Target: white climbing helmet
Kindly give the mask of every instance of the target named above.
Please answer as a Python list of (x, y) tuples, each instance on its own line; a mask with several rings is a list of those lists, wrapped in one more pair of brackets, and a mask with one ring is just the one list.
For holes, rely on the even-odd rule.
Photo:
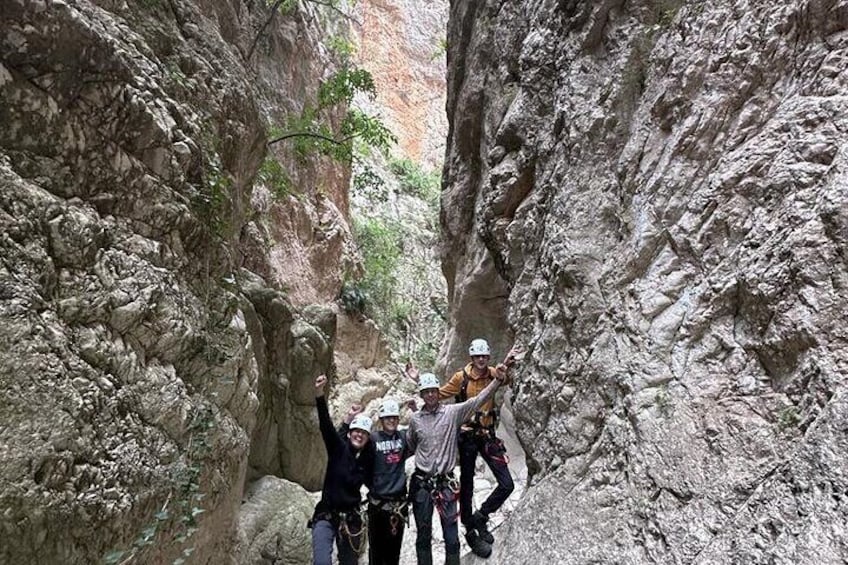
[(357, 429), (361, 430), (367, 433), (371, 433), (372, 423), (371, 418), (365, 415), (360, 413), (355, 416), (351, 422), (349, 426), (350, 430)]
[(488, 342), (484, 339), (479, 338), (472, 340), (469, 349), (469, 356), (490, 355), (490, 348)]
[(439, 381), (435, 374), (431, 373), (422, 373), (419, 378), (419, 393), (429, 389), (438, 388), (440, 387)]
[(392, 399), (387, 399), (382, 401), (379, 408), (379, 418), (395, 417), (399, 417), (400, 412), (400, 408), (398, 402)]

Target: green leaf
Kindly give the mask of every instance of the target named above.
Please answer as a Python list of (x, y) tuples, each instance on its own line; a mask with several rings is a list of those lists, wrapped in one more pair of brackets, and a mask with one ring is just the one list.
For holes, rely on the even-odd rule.
[(372, 75), (367, 70), (350, 66), (345, 66), (320, 85), (318, 94), (319, 108), (327, 108), (342, 103), (350, 103), (358, 92), (364, 94), (370, 99), (374, 99), (376, 91)]
[(263, 162), (259, 172), (258, 177), (269, 189), (275, 198), (275, 199), (282, 200), (293, 193), (293, 188), (292, 183), (282, 166), (274, 157), (268, 156)]

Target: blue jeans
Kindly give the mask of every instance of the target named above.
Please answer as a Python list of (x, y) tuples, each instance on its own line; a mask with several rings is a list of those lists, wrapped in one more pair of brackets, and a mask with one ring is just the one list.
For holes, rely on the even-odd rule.
[(417, 475), (413, 475), (410, 484), (410, 497), (417, 529), (416, 547), (417, 561), (418, 565), (432, 565), (432, 516), (435, 505), (434, 494), (440, 499), (439, 514), (445, 542), (446, 560), (452, 555), (458, 558), (460, 549), (457, 518), (457, 501), (454, 492), (446, 486), (442, 485), (433, 490)]
[(327, 519), (315, 520), (312, 527), (313, 565), (332, 565), (332, 548), (334, 541), (337, 547), (340, 565), (356, 565), (359, 557), (356, 549), (360, 548), (362, 543), (362, 530), (356, 536), (349, 536)]

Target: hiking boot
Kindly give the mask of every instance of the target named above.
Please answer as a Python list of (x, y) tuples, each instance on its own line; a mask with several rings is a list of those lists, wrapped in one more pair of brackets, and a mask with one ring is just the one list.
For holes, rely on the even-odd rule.
[(484, 558), (488, 558), (492, 552), (492, 546), (480, 537), (475, 530), (471, 529), (465, 534), (466, 540), (473, 553), (478, 556)]
[(473, 514), (469, 523), (477, 532), (481, 540), (490, 545), (494, 543), (494, 537), (487, 527), (488, 518), (478, 511)]

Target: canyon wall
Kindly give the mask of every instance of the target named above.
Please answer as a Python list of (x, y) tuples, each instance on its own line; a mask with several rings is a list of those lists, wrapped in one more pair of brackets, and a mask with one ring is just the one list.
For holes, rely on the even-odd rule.
[[(321, 41), (329, 25), (315, 4), (273, 14), (264, 1), (197, 0), (63, 1), (1, 0), (0, 9), (0, 315), (0, 563), (171, 563), (180, 559), (217, 564), (229, 560), (246, 476), (274, 474), (316, 489), (326, 454), (307, 448), (319, 441), (315, 422), (312, 378), (331, 369), (335, 314), (328, 306), (302, 307), (335, 299), (349, 258), (347, 218), (348, 168), (327, 160), (305, 158), (283, 143), (266, 147), (270, 132), (315, 100), (318, 84), (334, 66)], [(287, 175), (286, 183), (265, 174), (270, 161)]]
[(378, 94), (373, 106), (397, 136), (399, 153), (429, 168), (440, 167), (444, 156), (447, 121), (445, 111), (445, 62), (447, 4), (446, 0), (365, 0), (356, 4), (356, 23), (351, 27), (357, 46), (356, 60), (373, 75)]
[(448, 43), (448, 112), (450, 127), (442, 208), (442, 260), (449, 287), (451, 332), (445, 354), (456, 358), (475, 335), (492, 335), (501, 350), (514, 338), (529, 348), (513, 388), (514, 417), (533, 477), (522, 501), (498, 533), (492, 562), (621, 563), (842, 563), (848, 556), (848, 425), (846, 313), (848, 274), (848, 97), (848, 3), (840, 0), (679, 2), (675, 1), (475, 0), (451, 3)]

